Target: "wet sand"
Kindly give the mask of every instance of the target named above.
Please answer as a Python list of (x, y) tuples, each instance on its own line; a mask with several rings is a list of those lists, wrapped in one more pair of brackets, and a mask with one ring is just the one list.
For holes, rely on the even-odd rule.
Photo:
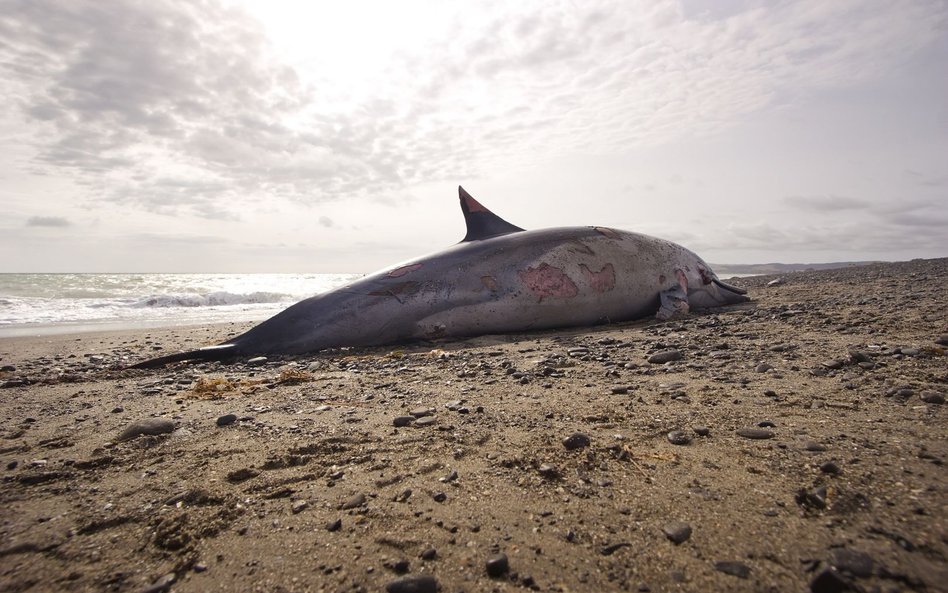
[(948, 392), (948, 258), (734, 280), (751, 291), (753, 303), (665, 322), (650, 321), (583, 329), (325, 353), (303, 357), (130, 371), (122, 367), (150, 356), (220, 342), (249, 324), (0, 339), (0, 589), (12, 591), (684, 591), (944, 591), (948, 582), (947, 427), (943, 402)]

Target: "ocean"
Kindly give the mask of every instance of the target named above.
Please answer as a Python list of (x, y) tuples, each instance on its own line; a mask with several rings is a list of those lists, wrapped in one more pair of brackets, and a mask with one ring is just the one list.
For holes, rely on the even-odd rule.
[(27, 336), (146, 327), (164, 327), (234, 321), (259, 321), (269, 317), (298, 301), (360, 278), (362, 274), (23, 274), (0, 274), (0, 337)]

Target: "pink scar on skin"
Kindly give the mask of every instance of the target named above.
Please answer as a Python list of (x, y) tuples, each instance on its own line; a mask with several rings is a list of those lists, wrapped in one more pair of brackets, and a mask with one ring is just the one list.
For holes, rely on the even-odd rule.
[(519, 270), (518, 274), (523, 282), (541, 301), (545, 297), (557, 297), (568, 298), (576, 296), (579, 291), (574, 282), (562, 270), (542, 262), (538, 268), (529, 267), (525, 270)]
[(584, 264), (579, 265), (589, 285), (595, 292), (602, 293), (613, 290), (615, 286), (615, 271), (612, 263), (607, 263), (600, 271), (596, 272), (592, 271)]
[(495, 278), (489, 275), (481, 276), (481, 281), (485, 288), (486, 288), (492, 292), (498, 292), (498, 286)]
[(390, 271), (386, 276), (394, 278), (400, 277), (419, 269), (424, 265), (421, 263), (416, 263), (403, 266)]

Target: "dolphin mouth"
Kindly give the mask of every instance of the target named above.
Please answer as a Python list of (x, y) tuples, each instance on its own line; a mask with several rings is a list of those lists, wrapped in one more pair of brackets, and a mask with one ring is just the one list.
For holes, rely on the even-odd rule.
[(739, 287), (733, 286), (714, 278), (712, 282), (721, 288), (741, 295), (747, 295), (747, 290)]

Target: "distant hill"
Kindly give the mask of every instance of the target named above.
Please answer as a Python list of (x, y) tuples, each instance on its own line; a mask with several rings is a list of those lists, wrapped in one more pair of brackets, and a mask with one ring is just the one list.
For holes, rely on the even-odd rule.
[(747, 264), (711, 264), (714, 271), (721, 276), (729, 274), (776, 274), (810, 270), (823, 270), (843, 268), (867, 265), (881, 262), (875, 261), (860, 261), (854, 262), (810, 263), (809, 264), (797, 263), (786, 264), (782, 263)]

